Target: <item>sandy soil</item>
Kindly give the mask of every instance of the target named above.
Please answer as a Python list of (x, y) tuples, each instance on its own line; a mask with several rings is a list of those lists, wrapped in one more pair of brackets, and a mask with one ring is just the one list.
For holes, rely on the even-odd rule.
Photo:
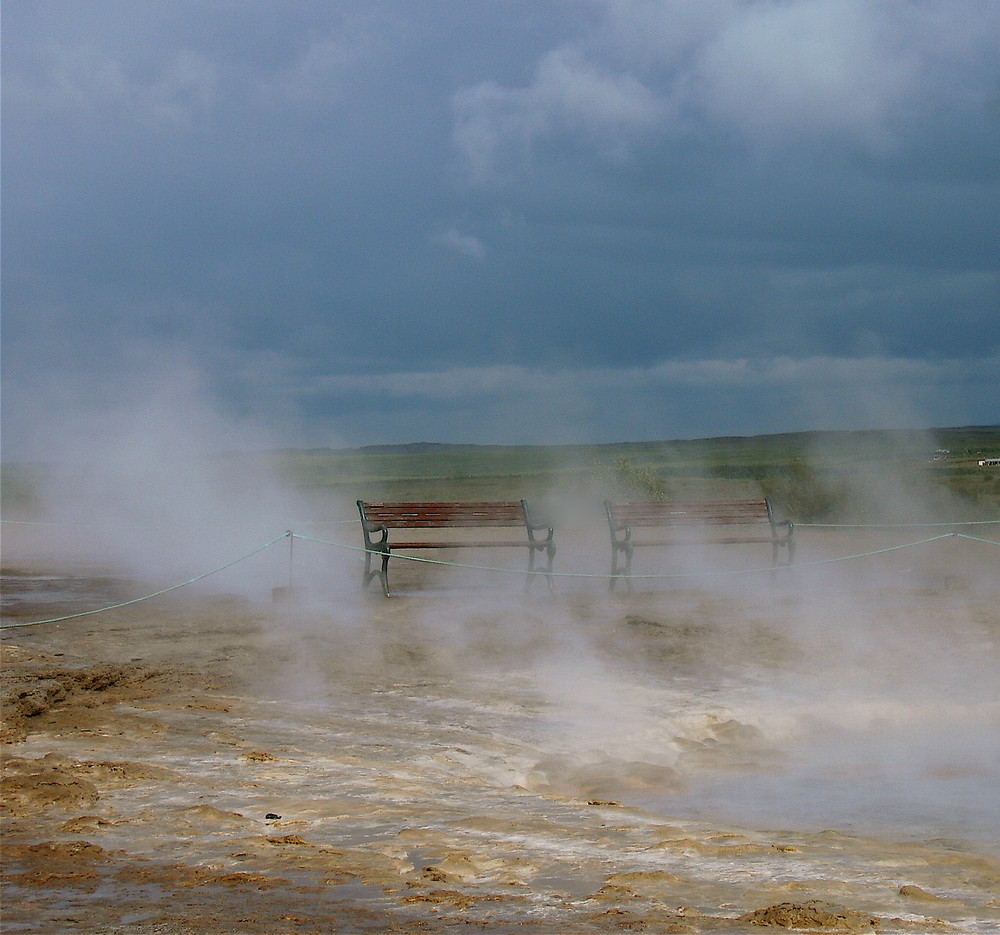
[[(593, 589), (552, 596), (458, 586), (383, 597), (325, 596), (311, 603), (257, 603), (230, 595), (172, 595), (100, 615), (2, 633), (3, 773), (3, 928), (5, 932), (210, 933), (429, 932), (756, 932), (770, 929), (827, 932), (983, 932), (1000, 930), (1000, 827), (978, 839), (884, 832), (872, 811), (873, 833), (822, 824), (822, 802), (812, 803), (817, 822), (710, 821), (696, 809), (698, 785), (746, 779), (759, 784), (788, 773), (788, 738), (748, 711), (804, 682), (829, 687), (856, 658), (843, 645), (818, 658), (810, 641), (845, 612), (798, 596), (689, 590), (612, 596)], [(906, 655), (946, 621), (979, 640), (974, 654), (995, 665), (1000, 629), (994, 591), (965, 582), (959, 603), (945, 587), (928, 588), (921, 585), (882, 599), (905, 632), (892, 652)], [(29, 576), (66, 574), (38, 562), (6, 580), (17, 596), (15, 623), (81, 605), (40, 590), (34, 604)], [(115, 577), (75, 574), (73, 600), (102, 602)], [(996, 681), (982, 685), (983, 732), (995, 730)], [(937, 770), (976, 771), (959, 757), (931, 764)], [(995, 791), (995, 774), (978, 776)]]

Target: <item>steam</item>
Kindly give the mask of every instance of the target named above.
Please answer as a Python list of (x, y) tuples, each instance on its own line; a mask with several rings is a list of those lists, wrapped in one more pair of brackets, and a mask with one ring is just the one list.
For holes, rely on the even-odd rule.
[[(360, 556), (303, 546), (295, 560), (303, 585), (328, 589), (314, 605), (284, 609), (270, 637), (294, 678), (271, 678), (297, 702), (323, 701), (364, 675), (387, 690), (411, 692), (433, 732), (437, 697), (460, 697), (489, 724), (516, 724), (508, 744), (519, 751), (512, 780), (543, 791), (613, 798), (679, 815), (723, 811), (733, 820), (772, 824), (797, 811), (802, 822), (861, 825), (894, 802), (902, 824), (919, 808), (943, 816), (971, 794), (987, 800), (1000, 769), (1000, 703), (995, 676), (1000, 634), (995, 608), (995, 558), (960, 543), (768, 576), (771, 549), (699, 547), (642, 553), (635, 571), (691, 576), (639, 581), (634, 595), (607, 592), (608, 545), (600, 509), (601, 480), (575, 480), (545, 492), (560, 512), (557, 570), (595, 572), (594, 579), (559, 579), (555, 598), (538, 582), (526, 596), (523, 579), (446, 570), (445, 594), (429, 589), (388, 601), (360, 593)], [(181, 357), (158, 357), (142, 375), (117, 375), (110, 386), (37, 414), (51, 462), (62, 465), (42, 488), (46, 519), (60, 523), (77, 556), (110, 561), (161, 586), (201, 574), (278, 536), (311, 510), (278, 475), (266, 453), (288, 442), (250, 415), (237, 417), (221, 404), (201, 369)], [(846, 471), (852, 508), (875, 519), (921, 520), (942, 510), (942, 495), (919, 477), (933, 442), (929, 435)], [(263, 595), (285, 580), (288, 552), (273, 550), (225, 572), (224, 589)], [(799, 555), (811, 561), (864, 550), (850, 534), (800, 534)], [(817, 447), (810, 461), (836, 464), (837, 448)], [(954, 575), (963, 583), (959, 590), (945, 586)], [(451, 710), (448, 731), (462, 728)]]
[[(32, 447), (44, 465), (36, 484), (42, 518), (58, 527), (62, 550), (95, 564), (108, 562), (159, 587), (210, 571), (280, 535), (304, 510), (278, 474), (269, 454), (283, 441), (251, 415), (236, 417), (223, 406), (203, 370), (186, 355), (150, 349), (132, 361), (141, 366), (120, 368), (100, 388), (70, 380), (50, 389), (33, 415)], [(271, 574), (267, 557), (227, 573), (225, 585), (237, 591)]]

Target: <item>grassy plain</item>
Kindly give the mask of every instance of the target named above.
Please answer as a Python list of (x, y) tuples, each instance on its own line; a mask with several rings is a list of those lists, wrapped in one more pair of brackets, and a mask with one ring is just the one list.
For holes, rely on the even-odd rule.
[[(1000, 457), (1000, 425), (929, 430), (826, 432), (572, 446), (485, 446), (421, 444), (344, 449), (293, 449), (271, 452), (279, 477), (329, 516), (352, 515), (354, 499), (471, 500), (564, 497), (600, 502), (604, 497), (620, 499), (705, 499), (770, 494), (779, 512), (798, 521), (838, 520), (953, 521), (1000, 516), (1000, 467), (979, 467), (979, 459)], [(47, 465), (3, 464), (3, 512), (6, 519), (31, 518), (38, 482), (51, 471)], [(248, 459), (259, 462), (265, 455), (228, 455), (218, 467), (229, 477), (245, 476)]]
[(339, 500), (368, 499), (466, 500), (579, 495), (584, 497), (702, 499), (769, 494), (783, 514), (797, 520), (872, 518), (914, 519), (914, 510), (924, 519), (995, 518), (1000, 510), (1000, 468), (978, 466), (979, 459), (1000, 457), (1000, 426), (911, 431), (808, 432), (777, 435), (552, 447), (426, 445), (382, 446), (346, 451), (325, 449), (284, 451), (279, 459), (281, 473), (298, 490)]

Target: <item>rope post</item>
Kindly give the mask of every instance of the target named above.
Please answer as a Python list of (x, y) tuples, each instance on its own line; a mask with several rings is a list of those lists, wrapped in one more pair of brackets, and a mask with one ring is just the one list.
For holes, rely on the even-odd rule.
[(45, 624), (56, 623), (86, 617), (137, 604), (188, 586), (223, 571), (260, 553), (274, 545), (286, 537), (287, 533), (270, 541), (248, 553), (225, 564), (180, 583), (166, 587), (152, 593), (114, 604), (90, 610), (48, 619), (13, 623), (6, 623), (0, 622), (0, 630), (28, 627)]
[(289, 529), (285, 534), (289, 540), (288, 567), (288, 585), (284, 587), (276, 587), (272, 589), (272, 602), (276, 604), (289, 602), (297, 597), (294, 585), (294, 546), (295, 534)]

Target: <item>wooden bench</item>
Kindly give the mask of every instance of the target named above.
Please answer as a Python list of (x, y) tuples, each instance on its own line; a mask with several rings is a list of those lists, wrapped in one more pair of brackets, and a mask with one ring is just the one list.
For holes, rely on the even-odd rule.
[[(388, 564), (392, 552), (413, 550), (471, 548), (526, 548), (528, 552), (528, 585), (534, 576), (536, 552), (545, 552), (548, 561), (544, 574), (550, 588), (555, 549), (553, 528), (532, 518), (527, 501), (479, 502), (388, 502), (374, 503), (358, 500), (366, 554), (363, 587), (367, 587), (374, 578), (380, 578), (385, 596), (389, 597)], [(458, 528), (519, 528), (526, 534), (522, 537), (505, 539), (486, 537), (475, 539), (459, 536), (442, 539), (435, 538), (390, 540), (390, 531), (420, 529), (454, 529)], [(381, 557), (381, 568), (371, 569), (375, 557)], [(544, 538), (536, 538), (535, 532), (545, 530)]]
[(703, 527), (768, 526), (768, 534), (698, 535), (693, 541), (724, 544), (767, 543), (772, 544), (772, 567), (777, 565), (779, 549), (787, 549), (787, 563), (791, 565), (794, 555), (793, 523), (789, 520), (775, 520), (769, 498), (751, 499), (681, 502), (659, 501), (645, 501), (621, 503), (605, 502), (611, 540), (612, 560), (609, 589), (613, 589), (619, 577), (624, 576), (628, 589), (632, 590), (630, 576), (634, 548), (650, 546), (672, 546), (692, 541), (691, 537), (678, 534), (651, 539), (633, 537), (633, 529), (640, 527)]

